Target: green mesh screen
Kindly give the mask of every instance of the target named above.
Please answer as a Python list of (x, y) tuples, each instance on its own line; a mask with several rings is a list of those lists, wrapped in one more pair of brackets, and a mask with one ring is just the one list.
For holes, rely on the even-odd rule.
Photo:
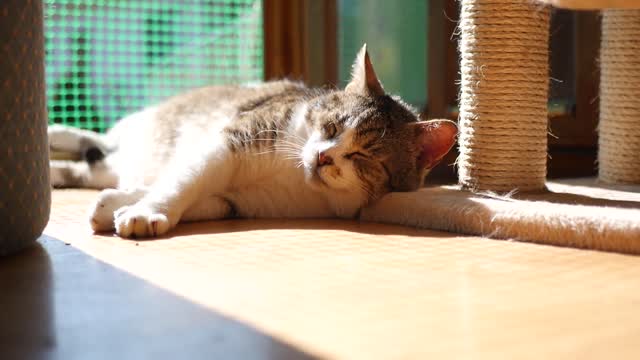
[(255, 81), (263, 78), (262, 0), (45, 0), (46, 75), (49, 118), (51, 123), (60, 123), (101, 131), (109, 128), (122, 116), (186, 89), (204, 85)]
[(398, 95), (415, 106), (421, 107), (427, 103), (427, 55), (428, 1), (422, 0), (338, 0), (338, 29), (339, 73), (341, 84), (345, 86), (350, 76), (351, 68), (355, 55), (363, 43), (367, 43), (370, 55), (377, 74), (384, 85), (385, 90)]

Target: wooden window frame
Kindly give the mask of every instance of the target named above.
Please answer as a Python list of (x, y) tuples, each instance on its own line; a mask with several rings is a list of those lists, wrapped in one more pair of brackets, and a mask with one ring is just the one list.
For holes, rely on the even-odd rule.
[(263, 0), (264, 11), (263, 16), (265, 69), (264, 67), (265, 80), (285, 78), (304, 81), (311, 86), (336, 85), (338, 80), (337, 67), (337, 0), (325, 0), (321, 1), (307, 0)]

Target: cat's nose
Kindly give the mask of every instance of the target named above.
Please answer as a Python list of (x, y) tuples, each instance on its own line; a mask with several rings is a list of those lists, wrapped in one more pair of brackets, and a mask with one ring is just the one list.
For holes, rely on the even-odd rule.
[(333, 164), (333, 159), (328, 155), (321, 151), (319, 152), (318, 153), (318, 166), (322, 166), (329, 165)]

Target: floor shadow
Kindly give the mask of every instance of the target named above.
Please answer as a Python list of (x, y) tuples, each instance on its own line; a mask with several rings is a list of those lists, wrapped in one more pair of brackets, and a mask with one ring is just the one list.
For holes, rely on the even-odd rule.
[(549, 183), (554, 183), (571, 186), (577, 186), (590, 188), (595, 189), (601, 189), (632, 193), (640, 194), (640, 184), (610, 184), (600, 181), (596, 178), (592, 177), (587, 177), (583, 178), (575, 178), (557, 179), (549, 180)]
[(0, 356), (3, 360), (24, 359), (264, 359), (313, 359), (317, 358), (251, 327), (188, 301), (96, 259), (58, 240), (43, 235), (38, 245), (17, 255), (0, 259), (0, 308), (3, 314), (0, 329)]
[[(450, 229), (429, 229), (385, 223), (369, 222), (364, 222), (356, 220), (330, 219), (227, 219), (223, 220), (181, 223), (166, 235), (151, 239), (135, 239), (130, 241), (158, 241), (169, 240), (179, 236), (187, 236), (211, 234), (228, 234), (251, 231), (278, 230), (336, 230), (373, 235), (397, 235), (442, 238), (459, 236), (459, 233), (446, 232)], [(640, 209), (640, 202), (634, 201), (612, 200), (578, 194), (545, 190), (540, 192), (530, 193), (513, 193), (509, 198), (513, 200), (536, 201), (542, 201), (559, 204), (631, 208)], [(487, 194), (476, 194), (458, 189), (456, 185), (450, 185), (444, 190), (446, 194), (438, 192), (439, 187), (428, 187), (423, 190), (435, 190), (434, 196), (445, 194), (447, 201), (455, 201), (456, 206), (467, 208), (473, 213), (488, 213), (492, 211), (483, 204), (473, 200), (485, 197), (499, 199), (505, 199), (504, 197)], [(103, 233), (99, 235), (111, 236), (111, 233)], [(422, 201), (430, 201), (427, 197)], [(489, 214), (484, 217), (491, 218)]]
[[(455, 237), (459, 235), (442, 231), (391, 224), (371, 222), (364, 222), (356, 220), (330, 219), (239, 219), (232, 219), (192, 222), (181, 223), (164, 236), (146, 239), (123, 239), (133, 241), (157, 241), (170, 240), (180, 236), (185, 236), (219, 234), (228, 234), (251, 231), (280, 230), (307, 230), (311, 231), (334, 230), (371, 235), (387, 235), (416, 236), (438, 238)], [(98, 235), (110, 236), (110, 233), (102, 233)]]
[(528, 194), (524, 193), (515, 195), (514, 198), (521, 200), (534, 201), (544, 201), (553, 203), (573, 205), (596, 206), (607, 207), (630, 208), (640, 209), (640, 202), (636, 201), (622, 200), (614, 200), (579, 194), (548, 191), (549, 192)]
[[(481, 192), (473, 195), (479, 197), (502, 198), (508, 198), (527, 201), (542, 201), (560, 204), (610, 207), (629, 208), (640, 209), (640, 198), (636, 195), (632, 197), (629, 193), (637, 193), (638, 186), (611, 185), (601, 184), (592, 179), (570, 179), (562, 181), (556, 181), (543, 190), (531, 192), (515, 192), (505, 196), (499, 196)], [(461, 189), (456, 184), (445, 184), (448, 189)], [(619, 199), (625, 195), (630, 195), (625, 199)], [(590, 194), (584, 194), (584, 192), (590, 192)]]
[(55, 347), (55, 328), (53, 312), (52, 266), (48, 251), (39, 242), (16, 254), (0, 258), (0, 312), (0, 354), (2, 359), (44, 359)]
[[(349, 237), (353, 233), (372, 235), (393, 235), (438, 238), (450, 238), (455, 241), (462, 234), (482, 236), (498, 239), (514, 239), (551, 245), (575, 247), (609, 251), (632, 252), (620, 249), (607, 239), (607, 233), (601, 232), (601, 225), (591, 216), (582, 226), (591, 226), (599, 235), (598, 242), (581, 242), (581, 234), (589, 229), (577, 229), (572, 226), (575, 219), (579, 223), (585, 219), (584, 210), (599, 215), (600, 207), (614, 207), (630, 209), (640, 209), (640, 204), (634, 194), (629, 195), (629, 200), (624, 200), (625, 192), (617, 192), (614, 199), (602, 198), (606, 193), (573, 193), (571, 188), (566, 192), (556, 190), (503, 196), (492, 194), (479, 194), (461, 190), (455, 185), (428, 187), (416, 192), (390, 194), (371, 207), (378, 207), (373, 213), (382, 215), (365, 217), (371, 222), (331, 219), (243, 219), (180, 224), (166, 236), (148, 240), (161, 241), (183, 236), (242, 233), (252, 231), (279, 230), (291, 230), (314, 231), (339, 230), (345, 232), (331, 235)], [(545, 216), (556, 216), (564, 211), (568, 220), (549, 229), (549, 233), (539, 231), (546, 223)], [(594, 208), (576, 209), (576, 218), (571, 218), (574, 207), (568, 206), (553, 207), (552, 204), (573, 205), (587, 205)], [(497, 216), (511, 220), (511, 226), (492, 225)], [(561, 241), (552, 236), (558, 234), (569, 237)], [(543, 201), (551, 204), (534, 204), (529, 201)], [(392, 213), (383, 209), (401, 209)], [(533, 218), (539, 225), (530, 224)], [(520, 214), (520, 223), (514, 214)]]

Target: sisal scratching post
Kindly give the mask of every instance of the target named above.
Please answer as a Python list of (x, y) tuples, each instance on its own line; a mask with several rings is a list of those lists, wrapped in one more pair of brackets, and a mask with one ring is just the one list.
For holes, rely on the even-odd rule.
[(544, 189), (546, 176), (547, 136), (548, 58), (549, 10), (528, 0), (462, 0), (460, 23), (461, 38), (459, 47), (461, 60), (460, 131), (459, 181), (465, 187), (472, 190), (485, 190), (502, 192), (514, 190), (528, 191)]
[(602, 23), (600, 103), (599, 146), (598, 162), (599, 166), (599, 180), (608, 183), (631, 183), (640, 184), (640, 10), (604, 10)]

